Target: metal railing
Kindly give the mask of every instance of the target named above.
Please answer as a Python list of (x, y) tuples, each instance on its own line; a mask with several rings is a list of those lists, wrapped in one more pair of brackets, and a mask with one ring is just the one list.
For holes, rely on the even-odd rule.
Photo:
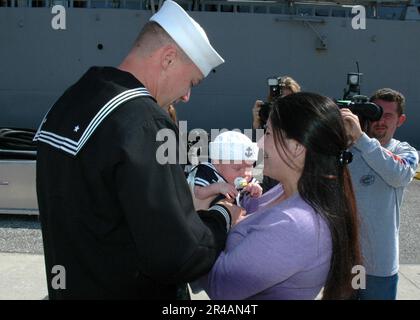
[[(351, 12), (352, 6), (346, 5), (342, 5), (332, 2), (307, 1), (301, 2), (296, 1), (280, 0), (275, 1), (241, 0), (176, 0), (185, 10), (190, 11), (223, 12), (235, 13), (268, 14), (279, 14), (305, 17), (350, 17), (354, 16)], [(0, 7), (51, 7), (55, 5), (61, 5), (68, 8), (129, 9), (138, 10), (150, 10), (153, 12), (157, 11), (163, 0), (0, 0)], [(365, 6), (368, 18), (399, 20), (405, 19), (406, 2), (400, 0), (399, 4), (378, 4)]]

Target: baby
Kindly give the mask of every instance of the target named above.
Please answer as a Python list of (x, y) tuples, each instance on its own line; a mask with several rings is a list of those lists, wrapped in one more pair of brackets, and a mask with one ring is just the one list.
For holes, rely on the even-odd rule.
[(257, 144), (252, 142), (247, 136), (241, 133), (233, 131), (227, 131), (218, 135), (213, 142), (209, 143), (209, 155), (211, 162), (203, 162), (193, 168), (188, 175), (188, 182), (191, 189), (196, 210), (208, 209), (211, 205), (224, 198), (234, 201), (236, 198), (236, 204), (240, 205), (240, 197), (245, 191), (252, 197), (259, 197), (262, 193), (262, 189), (256, 180), (252, 175), (253, 164), (258, 159), (258, 149)]

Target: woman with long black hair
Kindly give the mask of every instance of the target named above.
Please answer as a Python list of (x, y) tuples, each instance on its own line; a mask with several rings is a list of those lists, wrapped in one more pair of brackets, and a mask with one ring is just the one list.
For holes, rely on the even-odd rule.
[(208, 295), (214, 299), (315, 299), (323, 288), (322, 299), (347, 299), (353, 297), (352, 278), (352, 267), (361, 264), (358, 224), (354, 194), (347, 166), (351, 159), (351, 154), (347, 151), (348, 141), (340, 111), (330, 98), (311, 93), (296, 93), (275, 101), (273, 105), (264, 139), (259, 140), (260, 147), (264, 147), (264, 174), (277, 180), (279, 184), (257, 199), (249, 199), (245, 205), (248, 215), (230, 231), (226, 247), (204, 282)]

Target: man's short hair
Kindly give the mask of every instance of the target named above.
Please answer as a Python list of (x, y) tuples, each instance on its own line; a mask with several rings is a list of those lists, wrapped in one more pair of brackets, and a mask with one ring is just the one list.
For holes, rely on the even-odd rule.
[(377, 90), (370, 98), (371, 103), (375, 100), (382, 100), (390, 102), (396, 102), (397, 104), (397, 111), (399, 116), (403, 114), (404, 114), (405, 104), (405, 98), (403, 94), (395, 90), (388, 88), (384, 88)]
[(171, 37), (159, 24), (153, 21), (148, 21), (144, 26), (138, 36), (135, 42), (135, 46), (141, 49), (140, 53), (147, 54), (151, 53), (155, 51), (161, 47), (170, 44), (176, 46), (178, 50), (181, 54), (184, 59), (189, 59), (185, 53)]

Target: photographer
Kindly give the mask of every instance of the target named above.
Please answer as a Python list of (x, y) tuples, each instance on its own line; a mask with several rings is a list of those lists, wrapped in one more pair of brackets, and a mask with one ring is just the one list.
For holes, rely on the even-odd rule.
[(367, 275), (366, 282), (366, 289), (359, 290), (359, 300), (395, 300), (397, 293), (399, 259), (398, 255), (399, 237), (398, 239), (400, 210), (404, 190), (410, 182), (415, 174), (419, 159), (417, 151), (406, 142), (401, 142), (393, 138), (396, 129), (402, 125), (406, 119), (404, 112), (405, 99), (402, 94), (389, 88), (377, 90), (369, 100), (383, 108), (382, 117), (376, 121), (367, 122), (367, 131), (363, 132), (360, 125), (359, 118), (347, 108), (341, 109), (348, 136), (353, 144), (350, 150), (353, 154), (353, 161), (349, 166), (357, 201), (361, 226), (361, 248)]
[[(269, 94), (267, 98), (267, 103), (260, 100), (256, 101), (252, 110), (253, 114), (253, 129), (262, 129), (265, 127), (268, 117), (270, 109), (270, 105), (273, 100), (278, 97), (284, 97), (293, 93), (301, 92), (301, 86), (292, 78), (288, 76), (276, 78), (268, 78)], [(273, 187), (278, 184), (278, 181), (264, 175), (261, 185), (264, 193)]]
[[(292, 78), (287, 76), (277, 78), (277, 85), (269, 85), (270, 90), (267, 98), (267, 102), (270, 103), (277, 97), (283, 97), (301, 91), (300, 85)], [(267, 117), (261, 114), (261, 108), (265, 103), (260, 100), (256, 100), (256, 101), (252, 110), (253, 114), (253, 129), (260, 129), (264, 127), (266, 123)]]

